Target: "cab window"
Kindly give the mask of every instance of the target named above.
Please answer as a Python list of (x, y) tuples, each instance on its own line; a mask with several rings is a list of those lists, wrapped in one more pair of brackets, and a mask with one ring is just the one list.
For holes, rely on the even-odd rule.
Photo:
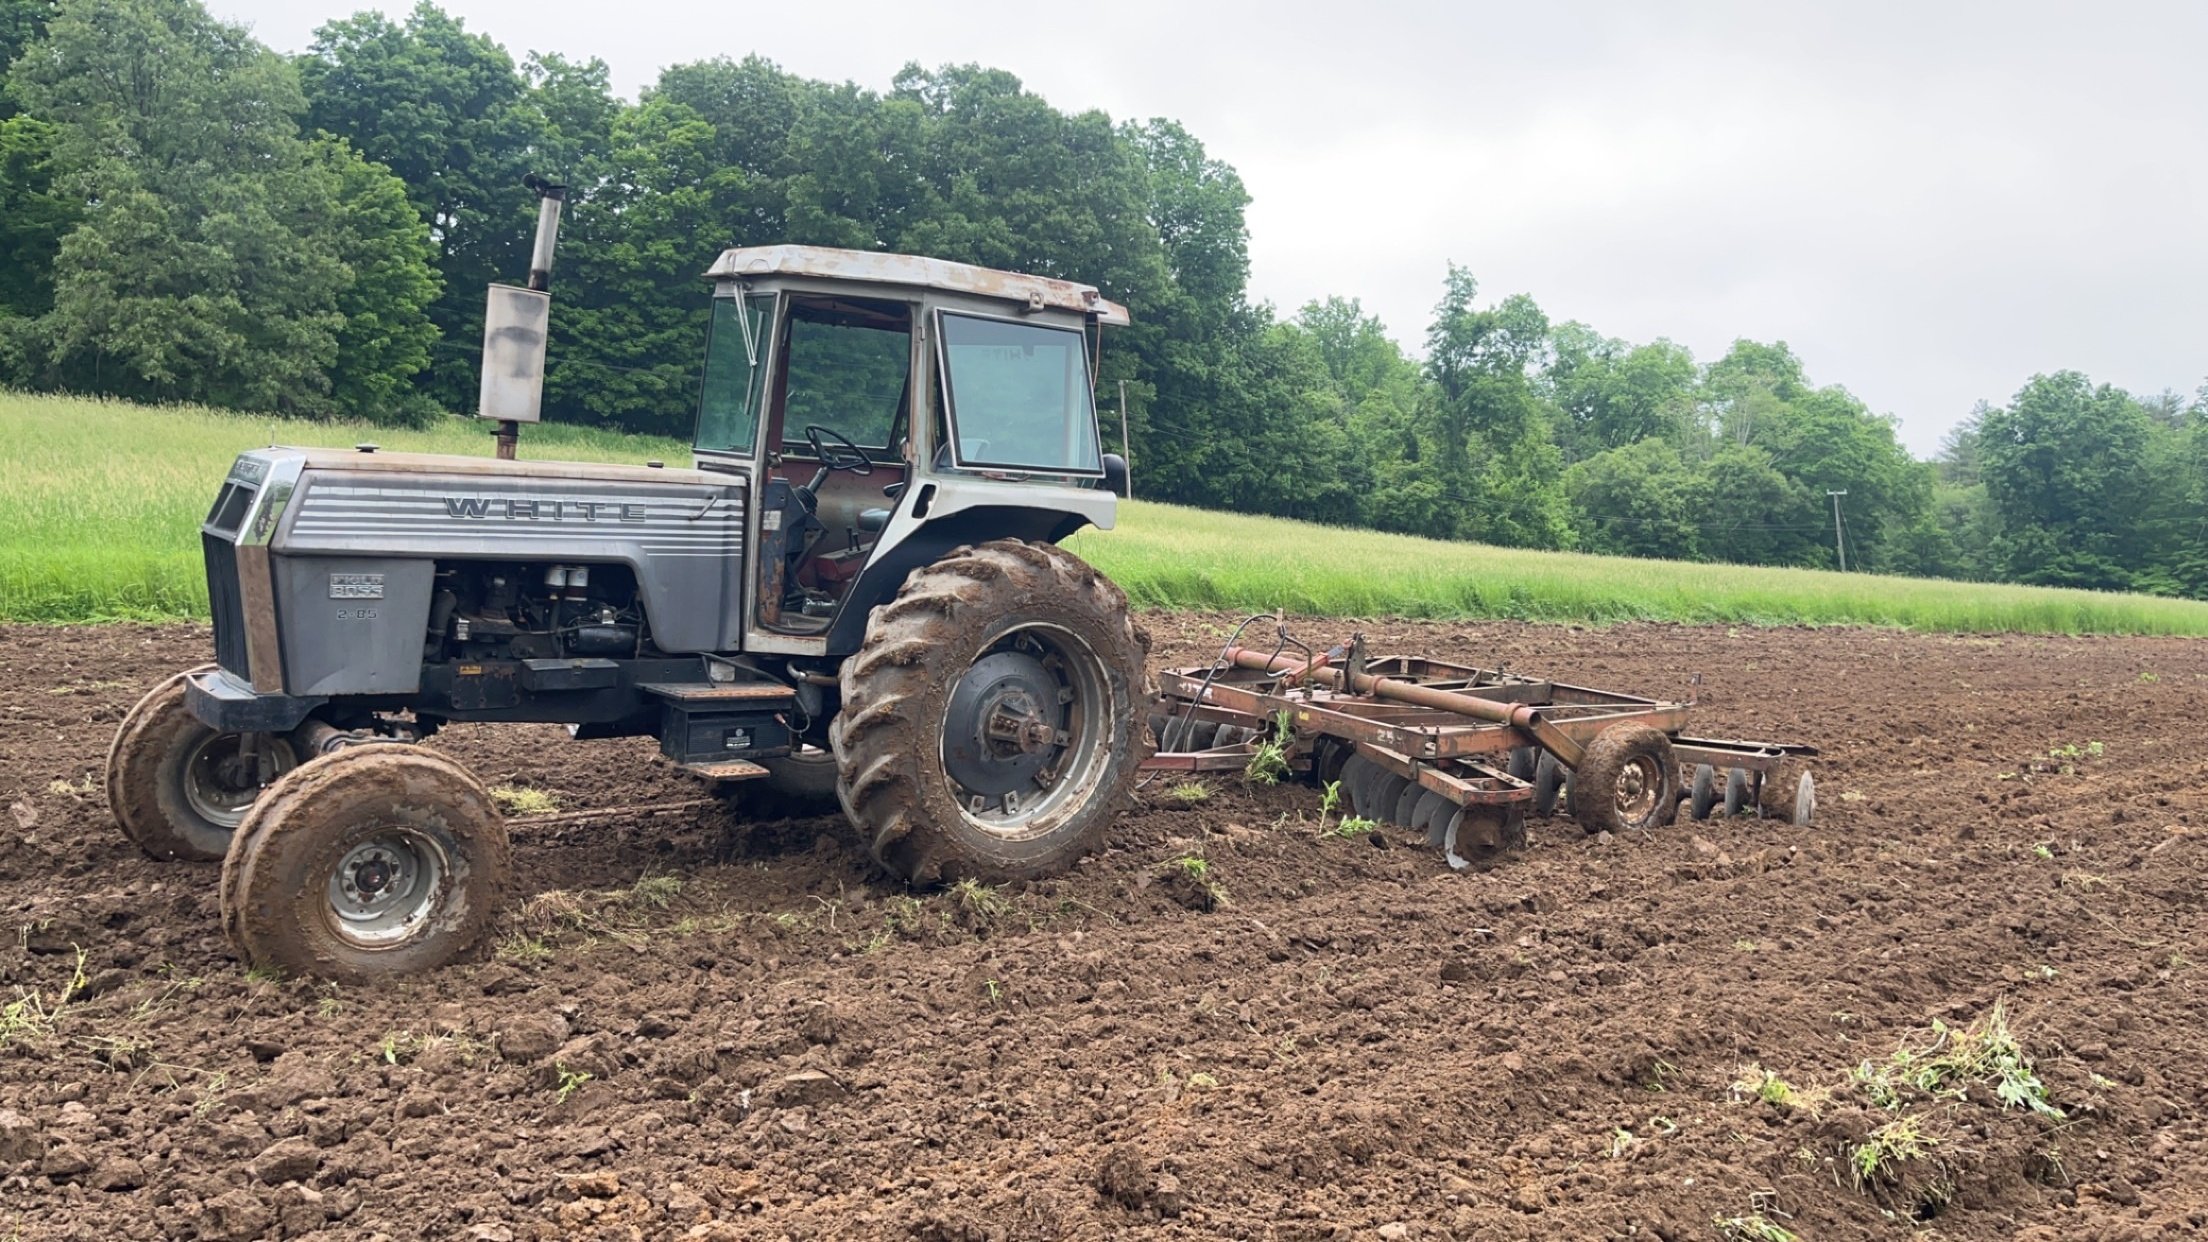
[(714, 298), (694, 446), (698, 451), (750, 455), (754, 450), (768, 367), (766, 334), (772, 319), (773, 295), (750, 295)]
[(1098, 475), (1102, 469), (1088, 374), (1086, 336), (1080, 330), (943, 312), (939, 322), (954, 464), (960, 468), (1062, 474)]
[(781, 435), (786, 451), (806, 456), (805, 428), (813, 423), (836, 432), (867, 451), (887, 451), (901, 425), (910, 357), (910, 316), (905, 304), (861, 299), (797, 298), (790, 308), (786, 351), (788, 359)]

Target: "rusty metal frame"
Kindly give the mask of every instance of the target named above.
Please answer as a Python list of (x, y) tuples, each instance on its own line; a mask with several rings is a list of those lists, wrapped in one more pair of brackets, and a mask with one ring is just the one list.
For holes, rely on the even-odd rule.
[(1429, 760), (1504, 753), (1523, 746), (1541, 746), (1575, 766), (1586, 744), (1602, 730), (1620, 722), (1644, 723), (1668, 733), (1678, 733), (1688, 718), (1689, 706), (1570, 688), (1581, 702), (1515, 703), (1532, 709), (1525, 723), (1477, 722), (1444, 710), (1384, 702), (1322, 689), (1283, 692), (1254, 689), (1248, 679), (1220, 677), (1207, 686), (1200, 670), (1168, 671), (1159, 681), (1163, 695), (1191, 706), (1199, 719), (1257, 727), (1285, 712), (1299, 732), (1309, 731)]
[[(1368, 760), (1461, 806), (1521, 806), (1535, 797), (1531, 784), (1488, 765), (1492, 757), (1535, 746), (1575, 769), (1595, 736), (1616, 723), (1645, 724), (1670, 736), (1681, 768), (1704, 763), (1762, 773), (1819, 752), (1807, 746), (1682, 736), (1694, 704), (1639, 697), (1489, 669), (1415, 657), (1367, 657), (1358, 638), (1346, 647), (1306, 661), (1229, 647), (1217, 666), (1172, 670), (1160, 676), (1160, 705), (1174, 718), (1264, 730), (1284, 713), (1297, 739), (1290, 749), (1292, 766), (1306, 768), (1318, 737), (1345, 743)], [(1165, 752), (1145, 762), (1147, 769), (1224, 772), (1245, 767), (1253, 748), (1248, 744), (1190, 752)]]

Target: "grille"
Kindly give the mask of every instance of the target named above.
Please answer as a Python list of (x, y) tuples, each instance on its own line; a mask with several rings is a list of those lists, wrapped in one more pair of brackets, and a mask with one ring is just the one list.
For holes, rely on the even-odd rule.
[(243, 680), (251, 680), (247, 654), (245, 622), (237, 572), (235, 546), (229, 539), (212, 533), (203, 533), (203, 548), (214, 633), (217, 660), (222, 668)]

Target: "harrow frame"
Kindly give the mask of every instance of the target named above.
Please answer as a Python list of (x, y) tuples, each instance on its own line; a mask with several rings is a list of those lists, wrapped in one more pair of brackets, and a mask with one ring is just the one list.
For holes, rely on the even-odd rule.
[[(1367, 655), (1362, 634), (1322, 654), (1288, 654), (1295, 642), (1281, 626), (1281, 644), (1269, 653), (1229, 644), (1213, 665), (1172, 670), (1162, 675), (1149, 718), (1159, 749), (1143, 766), (1155, 772), (1243, 771), (1261, 744), (1277, 745), (1288, 768), (1323, 785), (1346, 785), (1356, 815), (1426, 831), (1430, 843), (1445, 849), (1452, 868), (1490, 865), (1523, 840), (1525, 813), (1551, 813), (1601, 737), (1623, 743), (1632, 729), (1651, 756), (1639, 770), (1663, 776), (1664, 804), (1654, 808), (1653, 822), (1668, 822), (1683, 804), (1698, 819), (1715, 810), (1717, 777), (1724, 774), (1728, 812), (1747, 810), (1806, 824), (1814, 813), (1814, 784), (1804, 762), (1819, 752), (1803, 745), (1686, 736), (1694, 702), (1654, 699), (1487, 668), (1419, 657)], [(1591, 833), (1612, 822), (1592, 802), (1575, 815)], [(1627, 789), (1604, 790), (1624, 806)]]

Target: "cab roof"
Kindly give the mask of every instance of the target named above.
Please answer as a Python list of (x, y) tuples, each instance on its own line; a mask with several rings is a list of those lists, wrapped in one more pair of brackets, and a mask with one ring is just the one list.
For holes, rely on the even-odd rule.
[(1123, 327), (1131, 321), (1126, 307), (1102, 297), (1095, 287), (1070, 281), (1016, 273), (919, 256), (793, 245), (726, 249), (706, 273), (707, 279), (744, 279), (775, 276), (794, 276), (943, 290), (1016, 303), (1032, 310), (1059, 310), (1094, 315), (1101, 324)]

